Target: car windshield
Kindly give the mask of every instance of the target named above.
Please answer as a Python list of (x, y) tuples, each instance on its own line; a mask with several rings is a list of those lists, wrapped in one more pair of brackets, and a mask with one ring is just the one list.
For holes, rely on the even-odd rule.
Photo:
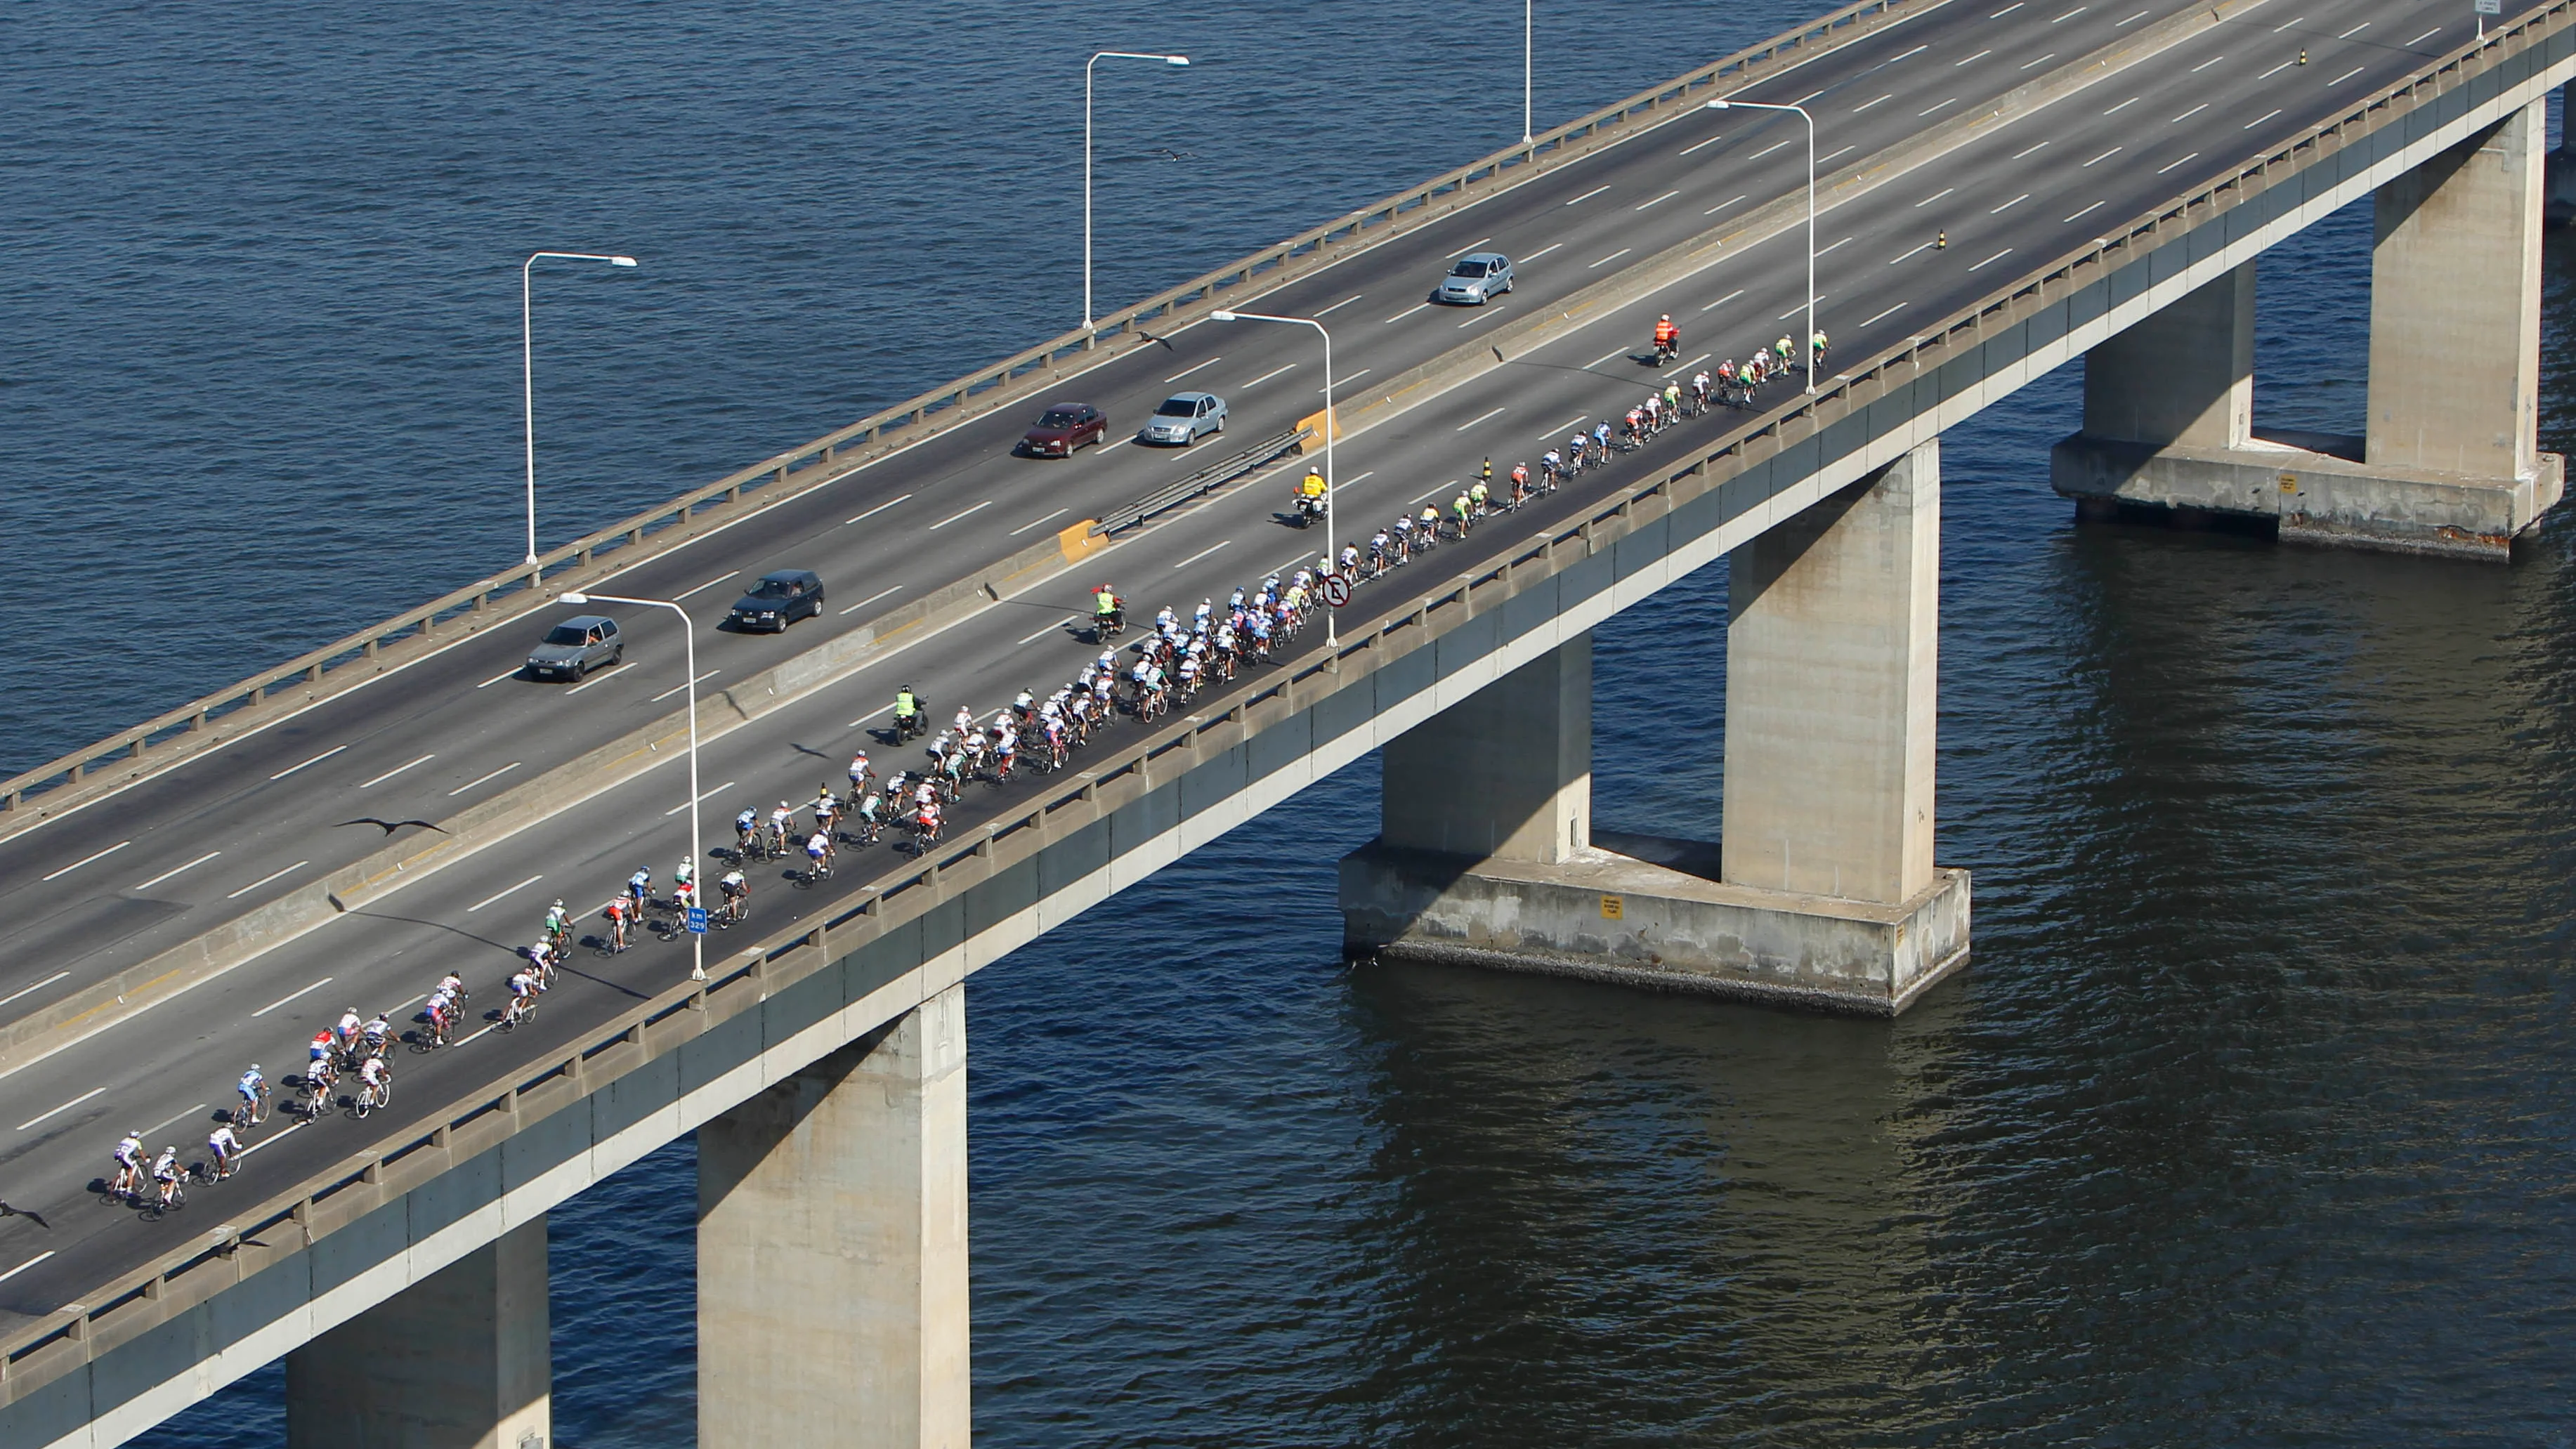
[(551, 645), (580, 645), (586, 641), (586, 633), (582, 628), (567, 624), (561, 624), (554, 627), (546, 637), (545, 643)]
[(1480, 260), (1471, 259), (1459, 261), (1453, 269), (1451, 275), (1460, 277), (1479, 278), (1487, 275), (1487, 264)]
[(762, 580), (757, 587), (753, 589), (749, 597), (766, 600), (788, 598), (792, 592), (790, 582), (779, 579), (771, 578)]
[(1051, 429), (1072, 427), (1079, 421), (1077, 414), (1068, 410), (1050, 410), (1039, 419), (1037, 427)]
[(1156, 411), (1156, 416), (1173, 417), (1194, 417), (1197, 410), (1197, 400), (1193, 397), (1181, 396), (1166, 400)]

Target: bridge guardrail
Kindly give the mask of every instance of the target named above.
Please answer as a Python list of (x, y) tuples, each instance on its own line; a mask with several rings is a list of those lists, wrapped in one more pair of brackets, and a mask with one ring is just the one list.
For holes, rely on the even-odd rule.
[(1315, 436), (1316, 429), (1302, 425), (1288, 429), (1240, 452), (1105, 513), (1089, 526), (1091, 534), (1104, 538), (1136, 526), (1153, 517), (1250, 474), (1299, 449), (1307, 438)]
[(411, 652), (469, 635), (543, 604), (549, 571), (570, 567), (558, 584), (578, 584), (699, 536), (709, 524), (699, 513), (719, 509), (719, 525), (828, 484), (891, 452), (1060, 382), (1068, 359), (1078, 372), (1147, 342), (1142, 323), (1213, 311), (1222, 290), (1277, 286), (1636, 134), (1637, 118), (1669, 119), (1699, 102), (1693, 93), (1734, 77), (1740, 88), (1839, 47), (1945, 0), (1856, 0), (1812, 22), (1335, 219), (1035, 346), (541, 555), (537, 563), (503, 571), (0, 782), (0, 837), (50, 817), (41, 799), (129, 762), (119, 781), (142, 778), (147, 751), (162, 750), (170, 759), (221, 743), (220, 722), (267, 705), (306, 685), (297, 709), (352, 686), (391, 667), (383, 651)]
[[(562, 1056), (497, 1078), (493, 1086), (455, 1098), (434, 1127), (402, 1129), (100, 1289), (0, 1338), (0, 1403), (8, 1403), (371, 1210), (386, 1198), (513, 1133), (522, 1121), (544, 1115), (832, 963), (835, 932), (882, 932), (938, 905), (943, 884), (971, 884), (1011, 865), (1061, 830), (1076, 828), (1153, 785), (1156, 762), (1228, 747), (1260, 725), (1256, 717), (1302, 709), (1346, 671), (1365, 673), (1391, 654), (1381, 642), (1402, 629), (1446, 630), (1512, 590), (1518, 571), (1564, 547), (1591, 551), (1719, 485), (1722, 463), (1769, 457), (1790, 444), (1789, 424), (1804, 421), (1802, 436), (1884, 394), (1895, 371), (1920, 372), (1926, 355), (1977, 343), (1980, 330), (2047, 306), (2050, 287), (2098, 278), (2115, 249), (2135, 256), (2162, 243), (2166, 227), (2338, 147), (2353, 133), (2393, 123), (2426, 98), (2443, 94), (2576, 21), (2576, 0), (2553, 0), (2428, 70), (2145, 214), (2121, 230), (1963, 308), (1935, 328), (1824, 389), (1754, 419), (1685, 467), (1664, 470), (1383, 618), (1330, 654), (1213, 699), (1207, 711), (1178, 720), (1001, 821), (854, 890), (821, 924), (779, 937), (726, 963), (705, 983), (683, 983), (618, 1016)], [(281, 1246), (261, 1242), (262, 1233), (293, 1240)]]

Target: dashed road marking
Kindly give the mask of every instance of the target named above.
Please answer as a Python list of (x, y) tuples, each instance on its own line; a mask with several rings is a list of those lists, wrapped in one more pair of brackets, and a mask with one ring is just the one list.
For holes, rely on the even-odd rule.
[(467, 907), (467, 913), (476, 912), (506, 897), (541, 881), (544, 877), (540, 873), (527, 878), (518, 883), (503, 889)]
[(304, 996), (316, 991), (330, 984), (335, 978), (330, 976), (326, 976), (251, 1013), (252, 1018), (261, 1017)]
[(384, 782), (436, 757), (434, 753), (428, 753), (385, 772), (361, 784), (358, 788), (365, 789)]
[(965, 509), (929, 526), (930, 531), (934, 531), (961, 520), (992, 505), (994, 500), (987, 499)]
[(349, 746), (344, 743), (276, 773), (268, 777), (272, 781), (283, 779), (312, 765), (328, 759), (346, 750)]
[(839, 611), (840, 615), (845, 616), (880, 600), (900, 590), (902, 586), (898, 585), (883, 590)]
[(132, 844), (130, 838), (101, 850), (41, 877), (41, 882), (50, 882), (105, 857), (119, 852)]
[(513, 762), (448, 792), (448, 797), (453, 798), (490, 781), (519, 767), (521, 762)]
[(907, 493), (870, 508), (865, 511), (846, 520), (844, 526), (855, 524), (909, 500), (915, 495)]
[(225, 899), (234, 899), (260, 888), (309, 865), (310, 861), (299, 861), (294, 864), (284, 868), (228, 894)]
[(1165, 378), (1167, 384), (1181, 380), (1214, 365), (1223, 359), (1220, 357), (1212, 357)]
[(1566, 206), (1572, 206), (1602, 194), (1611, 188), (1607, 185), (1603, 185), (1563, 203)]
[(1588, 265), (1588, 269), (1596, 269), (1601, 266), (1631, 253), (1634, 248), (1621, 248), (1621, 249)]

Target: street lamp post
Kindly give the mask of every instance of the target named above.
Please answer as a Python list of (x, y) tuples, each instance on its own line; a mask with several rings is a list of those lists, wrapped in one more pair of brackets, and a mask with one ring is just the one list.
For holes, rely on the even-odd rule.
[(1092, 56), (1085, 69), (1085, 105), (1083, 191), (1083, 271), (1084, 277), (1083, 328), (1088, 333), (1094, 320), (1092, 278), (1092, 209), (1093, 69), (1099, 60), (1105, 58), (1159, 61), (1173, 68), (1186, 68), (1190, 62), (1187, 56), (1128, 52), (1104, 51)]
[(1524, 126), (1523, 142), (1526, 146), (1533, 140), (1532, 108), (1532, 78), (1534, 67), (1534, 0), (1525, 0), (1524, 9)]
[(554, 259), (594, 261), (625, 268), (637, 267), (638, 263), (632, 256), (541, 251), (530, 255), (523, 264), (522, 307), (523, 335), (523, 413), (525, 424), (526, 477), (526, 565), (533, 567), (537, 562), (533, 428), (532, 297), (532, 268), (537, 259)]
[[(1326, 558), (1338, 568), (1338, 557), (1335, 548), (1333, 491), (1338, 480), (1333, 460), (1338, 428), (1329, 331), (1317, 319), (1218, 310), (1210, 315), (1218, 322), (1254, 321), (1306, 326), (1315, 329), (1323, 340), (1325, 388), (1325, 488)], [(1326, 611), (1328, 648), (1337, 646), (1337, 632), (1334, 619), (1335, 611), (1328, 603)]]
[[(678, 603), (672, 601), (576, 592), (562, 594), (562, 603), (577, 606), (593, 603), (620, 604), (668, 609), (679, 616), (682, 625), (689, 749), (688, 770), (689, 860), (693, 869), (692, 897), (696, 904), (704, 908), (703, 881), (705, 866), (700, 833), (697, 711), (695, 690), (698, 674), (694, 667), (694, 634), (688, 614)], [(690, 932), (693, 945), (692, 980), (706, 981), (703, 959), (704, 932)]]
[(1816, 333), (1815, 235), (1816, 213), (1816, 146), (1814, 122), (1811, 114), (1799, 105), (1740, 100), (1717, 99), (1707, 102), (1707, 109), (1723, 111), (1734, 107), (1796, 113), (1806, 124), (1808, 145), (1807, 184), (1807, 250), (1806, 293), (1807, 337), (1799, 350), (1808, 354), (1806, 392), (1812, 396), (1817, 390), (1812, 342)]

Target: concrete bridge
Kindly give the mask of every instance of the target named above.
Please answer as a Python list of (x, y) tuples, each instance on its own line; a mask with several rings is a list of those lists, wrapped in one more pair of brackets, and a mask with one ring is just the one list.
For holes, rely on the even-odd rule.
[[(0, 978), (0, 1194), (54, 1224), (0, 1219), (0, 1437), (12, 1445), (113, 1445), (283, 1355), (294, 1443), (534, 1445), (548, 1438), (545, 1212), (682, 1133), (699, 1133), (701, 1442), (772, 1445), (829, 1421), (846, 1443), (964, 1444), (969, 1424), (963, 978), (1370, 750), (1386, 751), (1383, 835), (1341, 866), (1351, 947), (1889, 1015), (1967, 958), (1970, 876), (1933, 857), (1940, 432), (2047, 370), (2086, 358), (2086, 427), (2051, 462), (2081, 510), (2224, 510), (2305, 541), (2503, 559), (2561, 487), (2533, 432), (2543, 102), (2576, 68), (2576, 2), (2510, 4), (2483, 32), (2449, 0), (2349, 0), (2328, 24), (2278, 0), (2098, 5), (1872, 0), (1347, 217), (365, 632), (8, 783), (0, 823), (0, 897), (22, 926)], [(1213, 321), (1220, 308), (1323, 317), (1337, 339), (1338, 513), (1355, 525), (1446, 494), (1479, 456), (1505, 465), (1634, 400), (1656, 373), (1632, 358), (1658, 314), (1684, 322), (1682, 374), (1797, 327), (1806, 272), (1803, 131), (1712, 97), (1807, 105), (1819, 122), (1818, 290), (1836, 356), (1827, 374), (1695, 420), (1354, 594), (1328, 647), (1315, 631), (1177, 719), (1117, 726), (1059, 773), (974, 792), (935, 848), (857, 852), (828, 883), (759, 892), (757, 924), (719, 936), (706, 982), (689, 981), (684, 944), (583, 954), (528, 1027), (403, 1060), (398, 1102), (372, 1118), (264, 1128), (242, 1174), (153, 1224), (91, 1199), (117, 1132), (199, 1141), (246, 1062), (287, 1063), (318, 1021), (415, 997), (452, 966), (489, 1002), (542, 898), (597, 902), (637, 863), (683, 853), (685, 709), (695, 708), (712, 808), (798, 797), (837, 769), (900, 683), (987, 709), (1077, 667), (1082, 585), (1112, 576), (1149, 609), (1313, 556), (1259, 481), (1111, 535), (1088, 526), (1195, 465), (1125, 446), (1055, 465), (1007, 456), (1034, 403), (1076, 394), (1132, 421), (1183, 380), (1227, 393), (1245, 437), (1319, 423), (1321, 364), (1309, 331)], [(1593, 835), (1588, 801), (1590, 629), (1718, 558), (1731, 556), (1724, 815), (1709, 843)], [(2369, 431), (2359, 440), (2267, 436), (2250, 417), (2250, 289), (2262, 250), (2364, 196), (2376, 205)], [(706, 603), (698, 681), (653, 617), (631, 618), (633, 658), (576, 690), (510, 678), (561, 592), (593, 588)], [(833, 591), (823, 622), (760, 641), (716, 632), (726, 580), (785, 564), (820, 569)], [(1417, 305), (1451, 256), (1490, 245), (1519, 262), (1520, 290), (1470, 313)], [(441, 824), (391, 838), (335, 828), (354, 814)], [(2382, 359), (2435, 357), (2399, 390)]]

